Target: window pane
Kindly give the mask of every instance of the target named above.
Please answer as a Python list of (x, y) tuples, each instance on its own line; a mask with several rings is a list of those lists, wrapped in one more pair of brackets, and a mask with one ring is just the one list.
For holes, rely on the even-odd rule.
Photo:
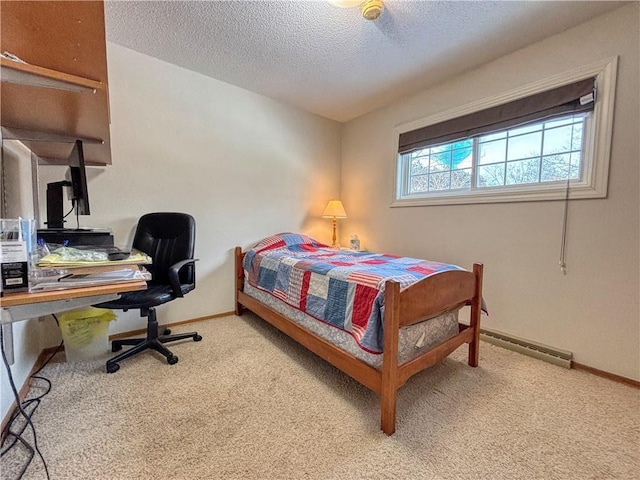
[(529, 125), (522, 127), (509, 130), (509, 135), (510, 137), (538, 131), (542, 129), (542, 125), (543, 124), (539, 123), (537, 124)]
[(507, 134), (507, 133), (503, 131), (503, 132), (492, 133), (492, 134), (482, 136), (479, 138), (481, 142), (485, 142), (506, 138)]
[(445, 170), (450, 170), (451, 168), (452, 153), (450, 149), (448, 151), (432, 156), (431, 163), (431, 172), (437, 172)]
[(554, 155), (546, 157), (543, 157), (542, 161), (541, 176), (541, 181), (544, 182), (566, 180), (569, 170), (571, 156), (568, 153), (563, 155)]
[(582, 118), (579, 123), (574, 124), (573, 128), (572, 137), (572, 141), (571, 150), (582, 150), (582, 139), (583, 127), (584, 123)]
[(457, 168), (461, 166), (463, 162), (467, 161), (469, 162), (467, 166), (471, 166), (471, 156), (473, 149), (473, 140), (469, 139), (464, 141), (456, 142), (451, 145), (452, 148), (451, 165), (453, 169)]
[(581, 156), (582, 158), (581, 152), (575, 152), (571, 154), (570, 177), (570, 179), (580, 179), (581, 165)]
[(504, 164), (496, 164), (492, 165), (482, 166), (478, 168), (478, 187), (489, 187), (500, 186), (504, 185)]
[(499, 140), (485, 143), (481, 143), (479, 147), (480, 150), (479, 155), (479, 164), (483, 165), (492, 163), (503, 162), (505, 161), (506, 153), (506, 140)]
[(579, 152), (569, 154), (555, 155), (544, 157), (542, 161), (541, 182), (558, 181), (565, 181), (567, 178), (575, 180), (580, 178), (580, 168), (581, 156)]
[(534, 133), (509, 138), (508, 145), (508, 155), (507, 160), (523, 159), (533, 157), (539, 157), (540, 153), (542, 136), (542, 132), (539, 131)]
[(506, 184), (511, 185), (534, 183), (538, 183), (540, 159), (536, 158), (526, 160), (507, 163)]
[(429, 158), (427, 157), (420, 157), (416, 158), (411, 159), (410, 175), (414, 175), (423, 174), (428, 172)]
[(458, 189), (465, 188), (467, 189), (471, 187), (471, 169), (469, 168), (467, 169), (455, 170), (451, 172), (451, 189)]
[(446, 171), (448, 172), (437, 173), (429, 175), (429, 190), (446, 190), (450, 189), (450, 172)]
[(414, 176), (410, 178), (409, 187), (409, 194), (421, 193), (428, 191), (428, 175), (420, 175), (418, 176)]
[(436, 153), (431, 156), (430, 168), (430, 172), (439, 172), (445, 170), (450, 170), (451, 152), (450, 150), (444, 150), (440, 153)]
[(545, 128), (552, 128), (565, 125), (570, 124), (574, 121), (574, 117), (572, 116), (570, 117), (564, 118), (547, 122), (546, 121)]
[(573, 129), (571, 125), (562, 127), (545, 130), (544, 141), (544, 149), (543, 154), (546, 155), (570, 151), (572, 144), (572, 133)]

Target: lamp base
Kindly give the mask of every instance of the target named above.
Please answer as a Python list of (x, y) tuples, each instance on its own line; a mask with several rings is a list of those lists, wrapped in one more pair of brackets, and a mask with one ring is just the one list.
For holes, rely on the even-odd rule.
[(333, 234), (332, 239), (332, 245), (330, 245), (334, 248), (337, 248), (337, 220), (335, 217), (333, 218), (332, 219)]

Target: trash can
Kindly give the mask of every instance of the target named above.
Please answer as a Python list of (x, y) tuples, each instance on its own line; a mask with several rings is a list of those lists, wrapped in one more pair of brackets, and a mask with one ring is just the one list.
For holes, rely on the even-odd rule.
[(93, 308), (85, 308), (64, 313), (59, 316), (59, 324), (63, 339), (67, 362), (76, 362), (93, 358), (104, 353), (109, 350), (108, 333), (109, 322), (116, 318), (115, 314), (109, 309)]

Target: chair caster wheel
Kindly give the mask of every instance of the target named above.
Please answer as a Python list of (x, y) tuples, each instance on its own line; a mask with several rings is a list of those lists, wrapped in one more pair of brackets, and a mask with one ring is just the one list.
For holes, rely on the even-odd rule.
[(116, 352), (122, 350), (122, 345), (114, 344), (112, 342), (112, 346), (111, 348), (112, 352)]
[(174, 355), (170, 355), (172, 356), (167, 357), (167, 363), (173, 365), (171, 364), (176, 364), (178, 361), (178, 357)]
[(169, 328), (165, 328), (163, 331), (162, 335), (169, 335), (171, 334), (171, 330)]
[(106, 368), (107, 373), (113, 373), (119, 370), (120, 367), (119, 364), (113, 363), (107, 363)]
[(201, 341), (203, 337), (200, 335), (196, 334), (193, 338), (194, 341), (197, 342)]

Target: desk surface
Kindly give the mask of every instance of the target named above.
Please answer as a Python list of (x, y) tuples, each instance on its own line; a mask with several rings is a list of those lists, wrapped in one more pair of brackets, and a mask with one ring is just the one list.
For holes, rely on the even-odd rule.
[(72, 299), (84, 297), (147, 289), (147, 283), (143, 280), (136, 280), (136, 281), (76, 288), (32, 293), (25, 292), (19, 293), (8, 293), (6, 291), (0, 300), (2, 307), (9, 307), (44, 302)]

